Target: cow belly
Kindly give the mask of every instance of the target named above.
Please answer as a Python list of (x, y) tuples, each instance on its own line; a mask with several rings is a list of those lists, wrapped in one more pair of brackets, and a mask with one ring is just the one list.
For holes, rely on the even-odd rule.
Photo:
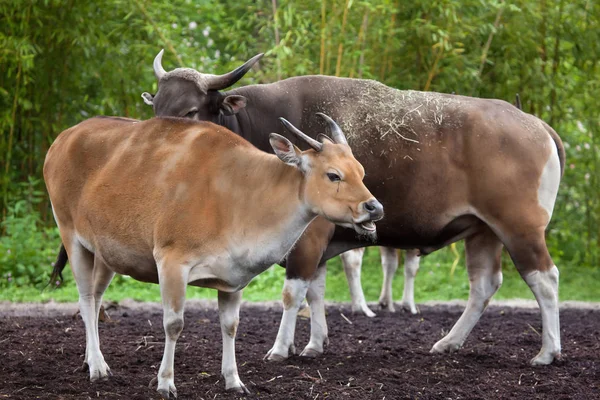
[(158, 275), (155, 261), (151, 253), (146, 253), (118, 243), (113, 240), (100, 240), (97, 244), (95, 255), (101, 259), (111, 270), (122, 275), (127, 275), (139, 281), (154, 283), (158, 283)]

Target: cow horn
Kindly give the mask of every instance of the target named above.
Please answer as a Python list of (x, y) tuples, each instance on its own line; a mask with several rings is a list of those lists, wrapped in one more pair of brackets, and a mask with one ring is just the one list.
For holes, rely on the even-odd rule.
[(160, 81), (163, 76), (167, 73), (163, 67), (162, 66), (162, 57), (164, 53), (164, 49), (161, 49), (161, 50), (155, 58), (154, 61), (153, 65), (154, 71), (156, 78)]
[(225, 89), (231, 86), (241, 79), (248, 71), (264, 54), (260, 53), (249, 60), (239, 67), (232, 71), (228, 73), (222, 75), (216, 76), (211, 76), (208, 80), (208, 90), (220, 90)]
[(303, 140), (311, 147), (319, 153), (322, 149), (323, 144), (316, 140), (308, 136), (301, 131), (284, 118), (279, 116), (279, 119), (286, 129), (297, 136), (299, 138)]
[(316, 114), (325, 120), (328, 124), (330, 132), (335, 143), (348, 145), (347, 139), (341, 129), (334, 120), (325, 114), (318, 112)]

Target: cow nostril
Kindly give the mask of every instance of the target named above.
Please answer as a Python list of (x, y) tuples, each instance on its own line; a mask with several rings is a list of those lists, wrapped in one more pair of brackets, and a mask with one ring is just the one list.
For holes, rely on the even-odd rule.
[(370, 213), (375, 211), (376, 210), (376, 206), (370, 202), (365, 202), (364, 205), (365, 210)]

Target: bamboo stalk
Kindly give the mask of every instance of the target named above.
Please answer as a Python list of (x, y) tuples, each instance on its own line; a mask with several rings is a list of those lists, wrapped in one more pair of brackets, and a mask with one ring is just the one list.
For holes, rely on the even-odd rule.
[(320, 54), (320, 63), (319, 72), (322, 76), (324, 74), (325, 62), (325, 49), (326, 27), (326, 0), (321, 0), (321, 31)]
[(488, 38), (485, 45), (483, 49), (479, 68), (478, 73), (479, 80), (474, 87), (474, 92), (479, 86), (479, 81), (480, 83), (482, 73), (486, 62), (489, 49), (496, 31), (497, 31), (504, 9), (503, 4), (504, 0), (500, 0), (500, 7), (497, 12), (494, 24), (494, 29), (489, 33)]
[(357, 42), (357, 47), (360, 52), (360, 56), (356, 57), (356, 61), (353, 64), (349, 76), (349, 77), (353, 79), (355, 71), (357, 62), (359, 63), (358, 67), (359, 71), (359, 75), (362, 76), (362, 70), (361, 68), (364, 61), (364, 43), (366, 34), (366, 30), (368, 25), (369, 10), (367, 7), (359, 32)]
[[(272, 0), (272, 6), (274, 22), (275, 40), (275, 44), (277, 48), (280, 44), (280, 40), (278, 23), (277, 4), (276, 0)], [(277, 79), (281, 81), (281, 61), (279, 56), (278, 55), (276, 59), (277, 71)]]
[(425, 85), (423, 89), (423, 91), (428, 91), (432, 82), (433, 78), (437, 75), (437, 66), (439, 62), (444, 51), (444, 46), (445, 40), (444, 38), (443, 44), (437, 47), (437, 52), (436, 57), (432, 66), (428, 74), (428, 78)]
[(390, 47), (391, 39), (393, 35), (393, 31), (395, 27), (396, 17), (396, 12), (399, 4), (395, 3), (391, 18), (390, 25), (388, 32), (385, 46), (384, 51), (383, 61), (380, 66), (380, 81), (384, 82), (383, 81), (385, 76), (386, 67), (388, 63), (389, 47)]
[[(552, 80), (554, 84), (556, 79), (560, 63), (560, 29), (562, 26), (562, 18), (564, 6), (564, 0), (561, 0), (559, 5), (558, 16), (558, 20), (555, 26), (556, 28), (556, 38), (554, 48), (552, 71)], [(551, 85), (550, 102), (550, 111), (549, 124), (552, 126), (554, 122), (555, 108), (557, 96), (556, 84)]]
[[(331, 61), (331, 57), (332, 53), (331, 48), (332, 43), (331, 36), (329, 36), (327, 42), (326, 57), (325, 74), (328, 74), (330, 70)], [(335, 1), (333, 1), (332, 4), (332, 9), (330, 21), (329, 20), (328, 24), (335, 23), (336, 21), (337, 5)], [(329, 31), (331, 32), (333, 29)]]
[(349, 11), (350, 0), (346, 0), (346, 2), (343, 13), (342, 24), (340, 36), (340, 41), (338, 47), (337, 61), (336, 64), (335, 76), (340, 76), (341, 64), (342, 59), (343, 45), (344, 33), (347, 20), (348, 11)]

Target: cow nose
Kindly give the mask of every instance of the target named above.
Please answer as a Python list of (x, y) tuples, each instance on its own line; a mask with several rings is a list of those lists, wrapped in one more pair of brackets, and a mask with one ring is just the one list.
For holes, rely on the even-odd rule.
[(374, 198), (371, 199), (363, 203), (363, 206), (366, 212), (367, 211), (370, 215), (371, 219), (374, 220), (381, 219), (383, 216), (383, 207), (381, 203), (377, 200)]

